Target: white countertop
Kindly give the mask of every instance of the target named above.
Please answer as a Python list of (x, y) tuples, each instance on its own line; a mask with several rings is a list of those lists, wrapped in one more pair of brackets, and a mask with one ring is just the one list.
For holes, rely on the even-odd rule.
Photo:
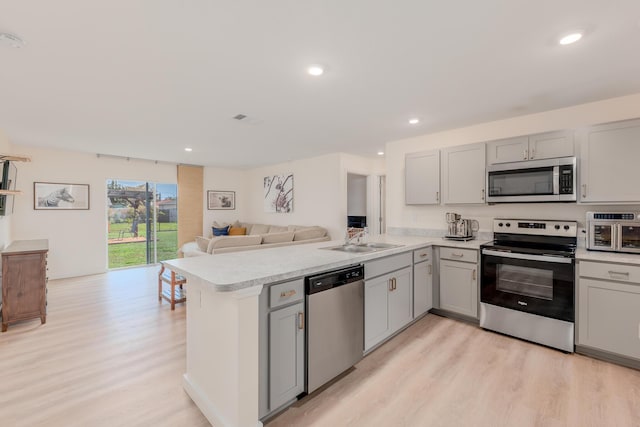
[(640, 265), (640, 255), (623, 253), (596, 251), (591, 251), (584, 248), (578, 248), (576, 251), (576, 259), (579, 260), (594, 261), (618, 263)]
[(400, 245), (400, 247), (365, 253), (352, 253), (323, 249), (343, 244), (343, 241), (332, 241), (254, 250), (193, 257), (163, 261), (181, 275), (198, 277), (220, 292), (228, 292), (296, 278), (413, 250), (427, 246), (441, 246), (476, 249), (486, 241), (475, 240), (464, 242), (451, 241), (432, 237), (383, 235), (370, 238), (370, 242), (381, 242)]

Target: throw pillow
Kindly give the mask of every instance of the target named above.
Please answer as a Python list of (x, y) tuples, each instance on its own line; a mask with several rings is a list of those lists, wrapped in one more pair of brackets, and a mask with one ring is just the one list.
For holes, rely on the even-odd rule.
[(199, 236), (195, 239), (199, 249), (204, 252), (207, 252), (207, 250), (209, 243), (210, 239), (203, 237)]
[(269, 232), (270, 225), (260, 224), (254, 224), (251, 229), (251, 234), (254, 235), (265, 234)]
[(229, 234), (229, 230), (230, 226), (222, 227), (223, 228), (218, 228), (214, 226), (212, 229), (213, 236), (224, 236)]
[(294, 237), (294, 241), (306, 240), (324, 237), (327, 233), (325, 229), (321, 227), (312, 227), (314, 228), (309, 228), (301, 230), (295, 231)]
[(228, 235), (232, 236), (233, 235), (246, 235), (246, 233), (247, 229), (244, 227), (240, 227), (232, 226), (229, 230)]
[(218, 228), (222, 228), (227, 227), (231, 224), (225, 223), (219, 223), (215, 221), (214, 221), (212, 225), (213, 227)]
[(262, 237), (262, 244), (291, 242), (294, 237), (294, 231), (286, 232), (273, 233), (263, 234)]

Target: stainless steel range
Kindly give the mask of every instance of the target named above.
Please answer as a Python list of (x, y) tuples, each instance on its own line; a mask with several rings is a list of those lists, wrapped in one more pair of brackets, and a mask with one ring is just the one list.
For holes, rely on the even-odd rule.
[(577, 239), (577, 223), (573, 221), (530, 220), (514, 219), (496, 219), (493, 226), (494, 241), (481, 247), (482, 272), (481, 283), (480, 326), (485, 328), (549, 346), (568, 352), (574, 352), (574, 307), (575, 251)]

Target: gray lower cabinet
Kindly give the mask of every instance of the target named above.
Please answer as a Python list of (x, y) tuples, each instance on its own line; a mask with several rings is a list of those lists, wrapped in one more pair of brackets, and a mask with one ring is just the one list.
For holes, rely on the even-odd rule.
[(400, 270), (371, 279), (365, 280), (365, 351), (367, 351), (387, 338), (409, 323), (412, 319), (412, 267), (406, 267)]
[(265, 285), (259, 299), (259, 415), (261, 419), (267, 416), (293, 400), (304, 391), (305, 359), (305, 307), (304, 278), (273, 284)]
[[(442, 258), (446, 248), (441, 248), (441, 259), (439, 265), (440, 278), (439, 282), (440, 308), (449, 311), (474, 318), (478, 318), (478, 276), (477, 251), (461, 250), (447, 250), (454, 256), (460, 254), (460, 258), (468, 258), (473, 259), (473, 262), (456, 261)], [(475, 258), (468, 256), (467, 252), (475, 256)]]
[(269, 402), (272, 409), (280, 407), (304, 391), (304, 353), (305, 337), (304, 324), (305, 306), (302, 302), (292, 306), (274, 311), (269, 314)]
[(413, 317), (416, 318), (424, 314), (433, 307), (433, 268), (431, 255), (432, 251), (430, 247), (414, 251), (413, 282), (414, 280), (413, 293)]
[(640, 360), (640, 267), (617, 264), (589, 262), (581, 261), (579, 265), (578, 328), (578, 344)]

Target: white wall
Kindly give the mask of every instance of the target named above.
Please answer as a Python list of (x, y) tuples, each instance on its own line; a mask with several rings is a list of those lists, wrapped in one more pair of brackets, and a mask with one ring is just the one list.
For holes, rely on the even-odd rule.
[[(15, 212), (12, 218), (12, 234), (14, 239), (49, 239), (50, 250), (48, 259), (49, 277), (53, 279), (100, 273), (107, 270), (107, 230), (108, 226), (107, 211), (106, 179), (113, 178), (124, 180), (138, 180), (165, 183), (177, 183), (177, 170), (176, 165), (147, 161), (119, 159), (104, 157), (98, 158), (93, 154), (14, 145), (14, 151), (31, 156), (32, 162), (20, 164), (17, 188), (23, 191), (23, 195), (16, 198)], [(50, 182), (84, 184), (90, 184), (90, 210), (68, 210), (62, 211), (34, 210), (33, 182)]]
[[(4, 249), (6, 245), (10, 244), (11, 238), (11, 231), (12, 215), (8, 215), (6, 216), (0, 216), (0, 250)], [(12, 153), (12, 148), (7, 137), (5, 133), (0, 128), (0, 154), (7, 154)], [(0, 172), (1, 174), (1, 167)]]
[[(248, 203), (249, 199), (247, 188), (247, 183), (248, 173), (244, 170), (225, 169), (221, 168), (204, 167), (204, 187), (205, 193), (203, 211), (204, 211), (203, 224), (203, 236), (208, 237), (212, 234), (211, 228), (214, 221), (221, 223), (231, 223), (237, 220), (242, 221), (248, 221), (249, 215)], [(236, 199), (236, 206), (235, 210), (207, 210), (207, 190), (228, 191), (234, 191)]]
[(571, 204), (508, 204), (488, 206), (481, 205), (417, 206), (407, 206), (404, 202), (404, 157), (407, 153), (528, 134), (564, 129), (574, 129), (600, 123), (623, 120), (640, 117), (640, 94), (636, 94), (582, 105), (461, 128), (388, 143), (386, 147), (387, 194), (388, 227), (439, 229), (446, 228), (445, 213), (451, 211), (460, 213), (466, 218), (479, 219), (481, 231), (491, 231), (491, 220), (495, 217), (513, 217), (539, 219), (565, 219), (578, 220), (583, 225), (586, 212), (590, 210), (639, 210), (639, 206), (602, 206)]
[[(259, 223), (282, 225), (318, 225), (326, 227), (333, 238), (343, 235), (346, 223), (346, 174), (342, 179), (340, 153), (328, 155), (247, 170), (247, 211), (248, 216), (247, 221)], [(268, 213), (264, 211), (263, 177), (279, 174), (284, 175), (292, 173), (294, 178), (293, 195), (293, 213)], [(342, 191), (342, 181), (345, 185)]]

